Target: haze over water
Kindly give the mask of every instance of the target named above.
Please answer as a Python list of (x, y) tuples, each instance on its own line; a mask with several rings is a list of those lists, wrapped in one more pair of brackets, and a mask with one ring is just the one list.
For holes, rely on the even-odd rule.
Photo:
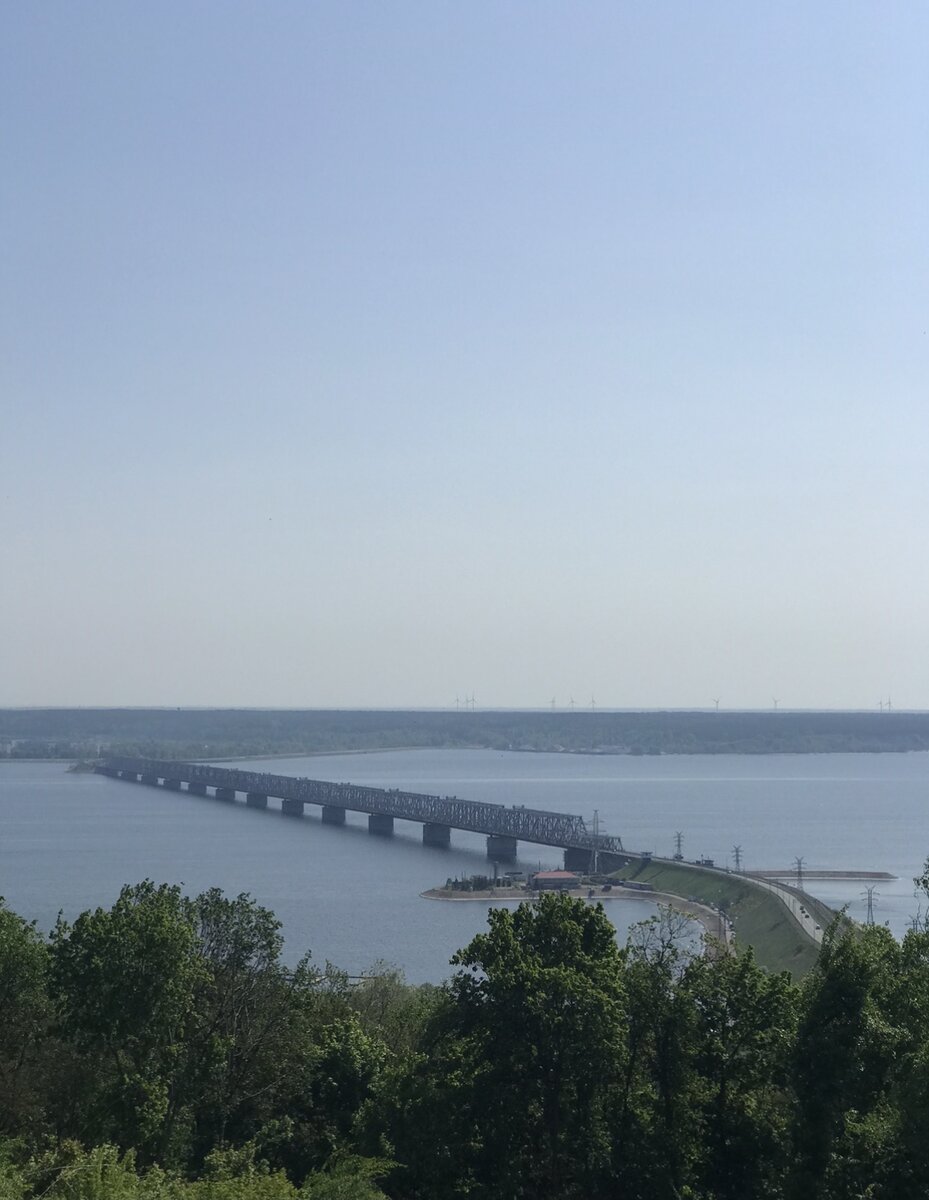
[[(397, 837), (385, 839), (368, 836), (364, 815), (349, 813), (346, 827), (323, 826), (315, 808), (302, 821), (206, 799), (91, 776), (66, 774), (60, 763), (0, 763), (0, 890), (12, 908), (49, 929), (61, 908), (69, 918), (86, 908), (113, 902), (121, 885), (147, 877), (183, 884), (190, 893), (215, 885), (232, 894), (247, 890), (282, 919), (290, 959), (310, 949), (317, 963), (327, 959), (356, 974), (380, 958), (395, 963), (415, 982), (447, 976), (449, 956), (484, 926), (487, 905), (423, 900), (418, 894), (451, 876), (485, 872), (484, 838), (454, 830), (449, 852), (421, 846), (421, 826), (397, 821)], [(606, 832), (621, 835), (627, 847), (671, 855), (675, 830), (683, 831), (685, 857), (709, 856), (724, 866), (738, 843), (747, 868), (782, 868), (801, 855), (809, 868), (886, 870), (899, 878), (878, 884), (875, 917), (902, 936), (915, 909), (912, 880), (929, 852), (929, 754), (618, 757), (446, 750), (419, 750), (257, 761), (250, 765), (280, 773), (578, 812), (590, 821), (596, 808)], [(809, 891), (863, 919), (862, 883), (808, 882)], [(649, 902), (610, 901), (607, 911), (620, 930), (655, 911)], [(523, 867), (559, 864), (557, 850), (519, 844)]]

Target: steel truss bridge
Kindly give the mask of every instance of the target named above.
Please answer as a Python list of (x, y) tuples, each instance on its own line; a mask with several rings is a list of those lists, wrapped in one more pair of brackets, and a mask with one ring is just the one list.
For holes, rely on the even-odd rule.
[(422, 823), (424, 843), (447, 846), (451, 828), (487, 835), (489, 857), (505, 859), (516, 858), (516, 842), (522, 841), (565, 849), (567, 862), (579, 866), (584, 857), (603, 854), (630, 858), (647, 856), (625, 850), (620, 837), (591, 832), (580, 815), (416, 793), (183, 762), (112, 756), (95, 767), (98, 773), (179, 790), (184, 783), (189, 791), (202, 796), (212, 787), (220, 799), (233, 800), (237, 792), (245, 793), (248, 805), (267, 808), (267, 797), (280, 798), (285, 815), (302, 815), (306, 803), (323, 807), (323, 821), (344, 823), (346, 809), (368, 814), (371, 833), (391, 834), (394, 818)]

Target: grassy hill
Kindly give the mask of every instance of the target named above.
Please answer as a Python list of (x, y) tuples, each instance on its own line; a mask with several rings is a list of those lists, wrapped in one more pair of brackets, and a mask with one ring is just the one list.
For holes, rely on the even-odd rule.
[[(742, 876), (659, 860), (637, 861), (615, 873), (615, 878), (647, 883), (658, 890), (720, 908), (732, 919), (736, 938), (736, 947), (751, 946), (759, 963), (771, 971), (788, 970), (795, 978), (806, 974), (816, 962), (818, 948), (776, 896)], [(825, 929), (833, 914), (824, 905), (811, 901), (811, 910)]]

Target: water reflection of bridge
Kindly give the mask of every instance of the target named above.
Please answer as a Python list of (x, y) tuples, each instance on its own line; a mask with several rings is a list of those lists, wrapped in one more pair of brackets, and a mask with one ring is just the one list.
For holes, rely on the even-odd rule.
[(589, 832), (582, 817), (572, 814), (416, 793), (190, 763), (113, 756), (97, 764), (94, 770), (110, 777), (157, 786), (201, 796), (208, 796), (211, 788), (217, 799), (230, 802), (241, 792), (250, 807), (267, 808), (269, 796), (280, 800), (284, 816), (302, 816), (306, 804), (321, 806), (323, 822), (344, 825), (347, 811), (367, 813), (369, 833), (391, 837), (396, 819), (422, 823), (424, 845), (449, 846), (451, 828), (486, 834), (488, 858), (498, 861), (515, 861), (518, 841), (563, 848), (567, 869), (587, 869), (596, 856), (610, 870), (629, 859), (649, 856), (625, 850), (619, 837)]

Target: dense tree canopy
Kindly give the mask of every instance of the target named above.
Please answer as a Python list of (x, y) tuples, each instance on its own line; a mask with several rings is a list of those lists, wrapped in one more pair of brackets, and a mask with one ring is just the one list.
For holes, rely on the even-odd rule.
[(653, 1200), (914, 1200), (925, 1197), (929, 1166), (929, 931), (917, 927), (899, 944), (882, 928), (831, 930), (815, 970), (800, 984), (760, 969), (751, 956), (684, 954), (664, 922), (648, 924), (621, 950), (601, 908), (559, 895), (489, 914), (488, 928), (452, 958), (453, 978), (442, 988), (412, 988), (387, 967), (358, 982), (311, 964), (283, 965), (279, 922), (247, 896), (229, 898), (214, 890), (189, 899), (178, 888), (146, 882), (123, 890), (115, 905), (58, 924), (49, 939), (0, 904), (0, 1200), (168, 1200), (414, 1200), (490, 1199)]

